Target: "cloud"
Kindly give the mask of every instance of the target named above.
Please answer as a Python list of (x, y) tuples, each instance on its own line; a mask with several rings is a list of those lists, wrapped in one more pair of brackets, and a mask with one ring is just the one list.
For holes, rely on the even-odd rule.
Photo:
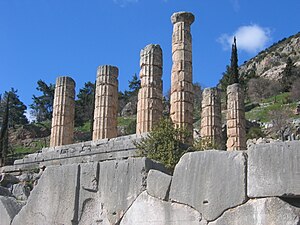
[(26, 110), (25, 115), (27, 118), (29, 122), (33, 122), (36, 118), (29, 112), (31, 111)]
[(237, 46), (239, 50), (245, 51), (249, 53), (256, 53), (266, 48), (267, 43), (271, 40), (270, 32), (271, 33), (269, 28), (265, 28), (258, 26), (260, 25), (252, 24), (254, 25), (243, 26), (239, 27), (232, 35), (226, 34), (227, 33), (221, 35), (217, 40), (218, 42), (222, 44), (224, 50), (226, 50), (230, 49), (233, 42), (233, 37), (236, 36), (237, 40)]
[(124, 7), (128, 4), (133, 3), (137, 3), (140, 1), (138, 0), (113, 0), (114, 3), (120, 5), (118, 6)]

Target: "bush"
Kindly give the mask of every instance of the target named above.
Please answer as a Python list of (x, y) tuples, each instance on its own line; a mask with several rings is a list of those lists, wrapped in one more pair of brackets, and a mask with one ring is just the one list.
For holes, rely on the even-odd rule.
[(140, 155), (144, 156), (157, 161), (165, 165), (167, 169), (173, 170), (175, 166), (184, 153), (186, 153), (189, 146), (185, 144), (190, 137), (191, 133), (190, 135), (185, 129), (179, 128), (175, 128), (173, 122), (168, 118), (163, 118), (153, 129), (153, 130), (149, 132), (148, 136), (138, 143), (135, 143), (136, 147), (140, 150)]

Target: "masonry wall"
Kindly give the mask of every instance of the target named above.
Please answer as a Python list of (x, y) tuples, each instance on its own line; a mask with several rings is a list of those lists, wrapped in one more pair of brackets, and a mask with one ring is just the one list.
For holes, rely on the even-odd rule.
[[(31, 193), (25, 206), (20, 210), (10, 196), (0, 196), (1, 225), (7, 225), (11, 222), (4, 223), (1, 221), (12, 221), (12, 225), (27, 224), (37, 225), (50, 224), (103, 224), (138, 225), (142, 224), (153, 225), (177, 224), (184, 225), (204, 224), (213, 225), (234, 225), (238, 224), (249, 225), (280, 225), (284, 224), (295, 225), (300, 225), (300, 141), (255, 145), (247, 151), (219, 151), (215, 150), (187, 153), (179, 161), (172, 176), (165, 170), (163, 166), (148, 159), (136, 157), (107, 159), (103, 161), (47, 166), (41, 177)], [(15, 213), (11, 213), (15, 207)]]

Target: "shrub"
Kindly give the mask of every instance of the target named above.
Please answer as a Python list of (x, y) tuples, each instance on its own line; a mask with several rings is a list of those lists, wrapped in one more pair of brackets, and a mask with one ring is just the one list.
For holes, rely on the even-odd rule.
[(176, 165), (183, 154), (186, 153), (189, 146), (185, 144), (191, 135), (185, 129), (179, 128), (175, 128), (173, 122), (168, 118), (163, 118), (153, 129), (153, 130), (149, 132), (148, 136), (140, 141), (142, 142), (135, 143), (136, 147), (140, 150), (140, 155), (144, 156), (157, 161), (165, 165), (167, 169), (173, 170)]

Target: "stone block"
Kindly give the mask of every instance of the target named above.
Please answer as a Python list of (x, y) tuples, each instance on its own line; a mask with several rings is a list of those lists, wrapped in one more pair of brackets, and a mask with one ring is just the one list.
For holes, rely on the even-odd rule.
[(169, 195), (169, 191), (172, 178), (171, 176), (164, 173), (160, 171), (154, 170), (150, 170), (148, 174), (147, 181), (147, 193), (152, 196), (166, 201)]
[(219, 218), (215, 221), (208, 224), (210, 225), (235, 225), (239, 224), (246, 225), (299, 225), (300, 223), (300, 209), (292, 206), (283, 201), (278, 198), (272, 197), (274, 198), (251, 199), (245, 204), (229, 210), (227, 211)]
[(6, 197), (0, 196), (0, 221), (1, 225), (10, 225), (15, 216), (17, 215), (23, 206), (24, 204), (16, 201), (15, 198), (11, 197)]
[(211, 221), (217, 218), (226, 210), (241, 204), (246, 201), (246, 155), (242, 152), (232, 152), (214, 151), (209, 151), (188, 153), (183, 156), (175, 168), (170, 191), (170, 199), (173, 201), (189, 205), (199, 211), (205, 219)]
[(164, 225), (168, 224), (173, 225), (206, 225), (207, 223), (202, 217), (200, 213), (190, 207), (181, 204), (166, 202), (150, 196), (144, 191), (134, 202), (133, 204), (126, 213), (121, 221), (120, 225)]
[(248, 151), (248, 184), (247, 193), (249, 197), (258, 197), (275, 196), (296, 197), (300, 197), (300, 141), (293, 141), (291, 142), (287, 142), (256, 145), (252, 146)]

